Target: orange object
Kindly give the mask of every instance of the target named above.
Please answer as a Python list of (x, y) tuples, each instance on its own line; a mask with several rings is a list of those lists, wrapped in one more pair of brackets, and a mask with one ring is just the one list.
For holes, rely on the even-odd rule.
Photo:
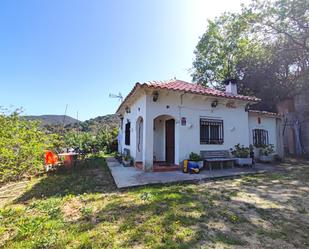
[(58, 163), (58, 156), (51, 151), (47, 150), (45, 153), (45, 164), (48, 165), (54, 165)]

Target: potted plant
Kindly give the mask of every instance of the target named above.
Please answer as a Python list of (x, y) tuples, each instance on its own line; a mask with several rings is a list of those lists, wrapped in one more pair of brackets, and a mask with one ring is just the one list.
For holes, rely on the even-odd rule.
[(250, 153), (250, 151), (249, 147), (246, 147), (242, 145), (238, 144), (237, 143), (234, 147), (234, 148), (229, 149), (231, 150), (231, 154), (236, 158), (236, 164), (243, 166), (246, 165), (252, 165), (252, 158), (249, 157)]
[(123, 157), (120, 153), (118, 153), (115, 155), (115, 159), (120, 163), (122, 163)]
[(124, 166), (128, 167), (129, 166), (133, 166), (133, 162), (134, 164), (133, 159), (130, 155), (125, 155), (123, 158), (122, 162)]
[(268, 145), (264, 145), (259, 151), (259, 160), (262, 162), (271, 162), (273, 161), (274, 151), (275, 153), (274, 149), (274, 145), (272, 144)]
[(189, 161), (194, 162), (198, 164), (200, 169), (203, 168), (203, 161), (199, 154), (192, 152), (191, 152), (189, 156)]

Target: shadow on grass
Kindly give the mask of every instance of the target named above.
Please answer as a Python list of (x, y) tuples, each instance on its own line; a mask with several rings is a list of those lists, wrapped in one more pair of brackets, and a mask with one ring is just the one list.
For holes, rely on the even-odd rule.
[[(93, 200), (91, 196), (71, 198), (82, 205), (75, 208), (79, 214), (75, 220), (67, 217), (65, 222), (57, 216), (50, 218), (55, 224), (64, 226), (57, 230), (60, 242), (50, 242), (57, 248), (58, 243), (63, 243), (66, 247), (75, 246), (79, 248), (140, 248), (144, 247), (157, 249), (162, 248), (203, 248), (209, 246), (210, 248), (239, 246), (241, 248), (308, 248), (308, 241), (309, 227), (306, 221), (306, 214), (290, 208), (276, 208), (262, 207), (245, 199), (233, 199), (239, 192), (252, 193), (263, 199), (265, 194), (273, 192), (276, 187), (283, 188), (290, 188), (277, 181), (287, 177), (271, 174), (258, 177), (248, 177), (245, 185), (229, 187), (232, 181), (220, 182), (211, 185), (177, 184), (154, 186), (149, 186), (123, 191), (121, 195), (102, 195)], [(71, 172), (62, 172), (43, 178), (20, 198), (20, 202), (29, 200), (33, 198), (42, 198), (69, 194), (76, 195), (83, 193), (109, 193), (117, 191), (107, 168), (104, 159), (96, 159), (91, 163)], [(42, 237), (42, 232), (51, 233), (50, 227), (41, 228), (35, 224), (37, 231), (36, 238)], [(297, 192), (297, 201), (303, 200), (302, 192)], [(298, 180), (297, 175), (293, 175), (285, 181)], [(53, 214), (50, 202), (48, 208), (40, 208)], [(294, 207), (297, 203), (293, 198), (292, 201)], [(276, 182), (270, 182), (273, 178)], [(6, 219), (12, 215), (8, 214)], [(308, 174), (308, 171), (301, 174)], [(33, 240), (32, 236), (29, 240)]]
[[(214, 245), (220, 243), (231, 246), (247, 246), (249, 237), (256, 235), (256, 242), (263, 247), (273, 240), (280, 239), (280, 246), (288, 248), (308, 248), (307, 236), (309, 229), (308, 225), (303, 223), (296, 211), (287, 209), (261, 208), (253, 205), (248, 207), (246, 201), (233, 201), (233, 206), (227, 201), (233, 192), (225, 191), (219, 194), (214, 194), (214, 190), (210, 191), (197, 191), (197, 187), (190, 185), (176, 185), (168, 187), (165, 186), (141, 189), (131, 191), (137, 198), (124, 201), (121, 197), (115, 197), (103, 208), (91, 214), (92, 218), (82, 217), (73, 223), (79, 227), (86, 227), (91, 230), (99, 230), (103, 224), (110, 229), (109, 234), (117, 234), (121, 248), (131, 248), (138, 245), (144, 245), (153, 248), (196, 248), (210, 244)], [(102, 240), (100, 233), (95, 233), (94, 240), (97, 246), (105, 247), (113, 245), (113, 238)], [(265, 227), (263, 222), (270, 222), (272, 229)], [(262, 222), (255, 222), (255, 218)]]
[(100, 157), (92, 157), (92, 158), (77, 162), (77, 166), (70, 170), (59, 169), (58, 171), (49, 174), (42, 178), (27, 191), (14, 201), (14, 203), (21, 203), (33, 199), (42, 199), (54, 196), (77, 195), (88, 193), (110, 193), (115, 191), (116, 189), (113, 179), (109, 171), (104, 158)]

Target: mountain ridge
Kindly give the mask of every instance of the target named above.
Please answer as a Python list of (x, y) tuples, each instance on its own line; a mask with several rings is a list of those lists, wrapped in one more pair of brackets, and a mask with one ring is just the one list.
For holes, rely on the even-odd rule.
[(111, 114), (100, 116), (83, 121), (80, 121), (71, 117), (67, 115), (53, 115), (48, 114), (44, 115), (35, 115), (21, 116), (28, 120), (37, 120), (41, 121), (43, 127), (50, 131), (58, 131), (63, 129), (63, 128), (67, 131), (72, 130), (76, 130), (95, 133), (99, 130), (103, 128), (110, 129), (114, 129), (118, 127), (120, 120), (116, 114)]
[(49, 114), (46, 114), (42, 115), (33, 115), (21, 116), (24, 118), (28, 120), (37, 120), (41, 121), (43, 125), (51, 125), (62, 124), (66, 125), (79, 122), (78, 120), (67, 115), (57, 115)]

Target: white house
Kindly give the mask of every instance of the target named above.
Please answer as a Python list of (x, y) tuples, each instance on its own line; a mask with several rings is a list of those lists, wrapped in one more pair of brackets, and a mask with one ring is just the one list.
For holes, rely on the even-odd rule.
[(237, 94), (237, 84), (232, 81), (227, 82), (226, 91), (220, 91), (175, 79), (167, 81), (153, 81), (142, 83), (137, 83), (121, 104), (116, 113), (121, 117), (119, 152), (129, 154), (137, 164), (141, 165), (145, 171), (152, 171), (154, 163), (160, 162), (169, 165), (179, 165), (183, 160), (188, 158), (191, 152), (200, 153), (200, 151), (223, 150), (228, 150), (238, 143), (245, 146), (256, 143), (263, 144), (273, 144), (279, 154), (280, 145), (278, 127), (278, 115), (273, 113), (256, 111), (248, 111), (249, 105), (259, 102), (259, 98)]

